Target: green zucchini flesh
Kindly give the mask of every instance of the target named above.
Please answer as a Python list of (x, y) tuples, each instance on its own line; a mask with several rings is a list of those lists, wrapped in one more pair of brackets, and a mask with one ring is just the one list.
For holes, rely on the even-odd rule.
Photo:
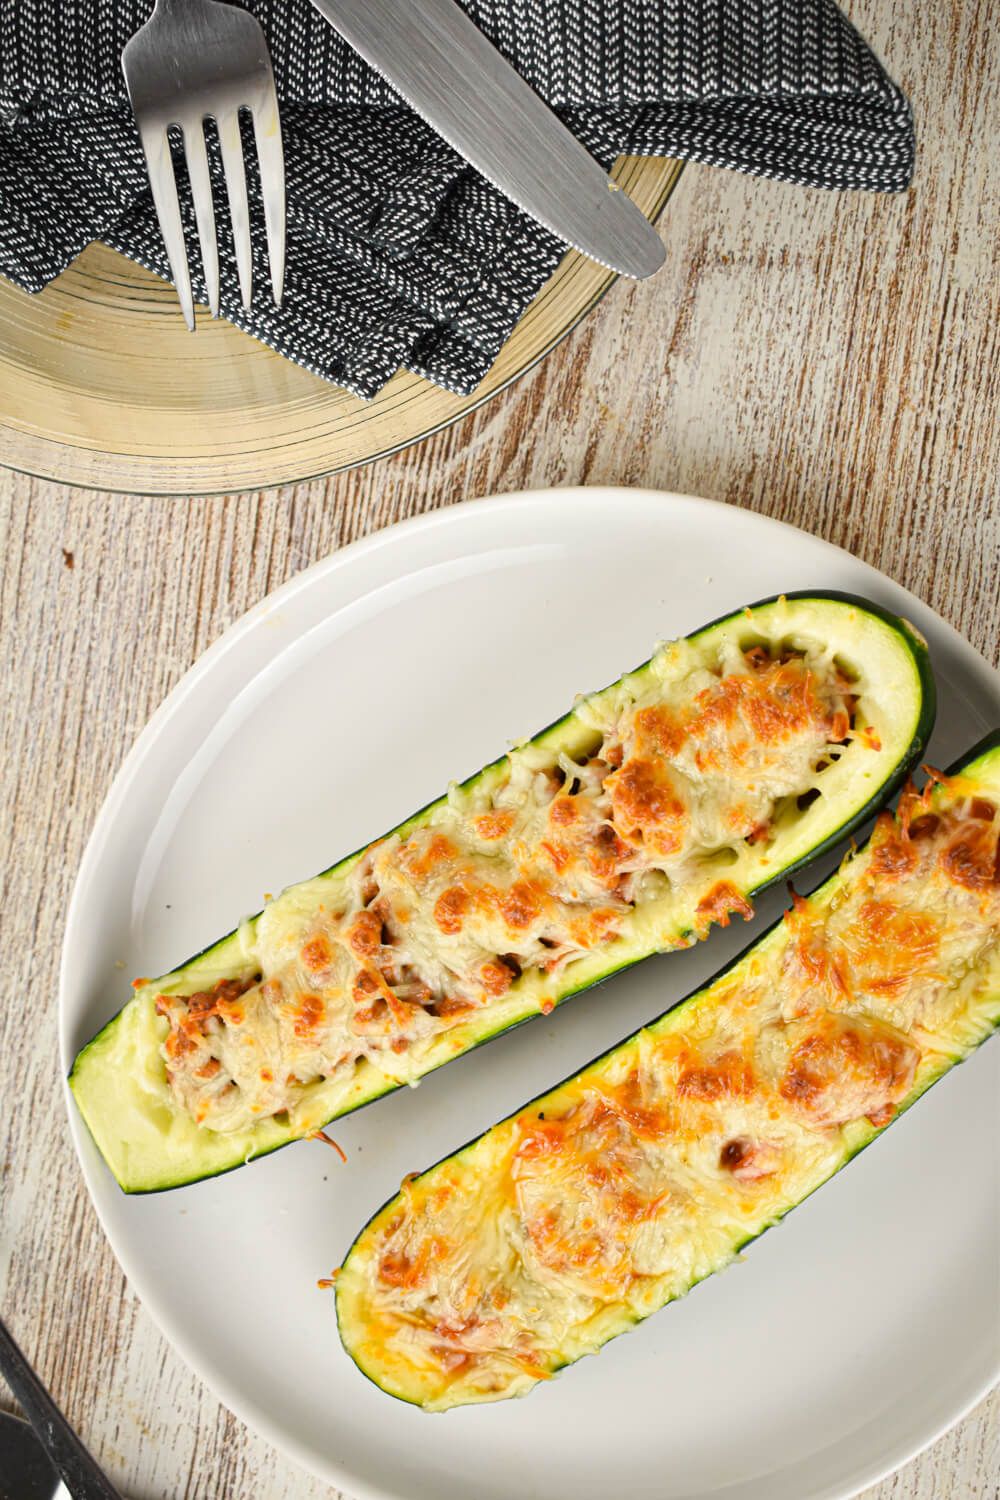
[(1000, 738), (997, 732), (946, 779), (932, 777), (923, 794), (905, 790), (896, 815), (882, 813), (869, 843), (710, 983), (596, 1061), (405, 1186), (361, 1231), (336, 1278), (338, 1325), (344, 1346), (363, 1372), (390, 1395), (432, 1410), (517, 1396), (629, 1328), (733, 1260), (740, 1250), (826, 1181), (1000, 1025)]
[[(122, 1189), (154, 1192), (216, 1175), (304, 1136), (655, 952), (689, 945), (771, 883), (788, 875), (846, 835), (892, 792), (919, 757), (933, 722), (934, 693), (926, 646), (911, 626), (871, 604), (839, 594), (779, 597), (735, 613), (659, 650), (649, 661), (426, 807), (384, 837), (282, 894), (224, 938), (158, 980), (142, 981), (135, 997), (79, 1052), (70, 1085), (89, 1130)], [(586, 857), (561, 875), (550, 832), (557, 802), (566, 816), (590, 821)], [(439, 894), (427, 859), (441, 841), (465, 860)], [(823, 700), (828, 727), (787, 730), (796, 705)], [(719, 733), (736, 759), (718, 771)], [(322, 1047), (311, 1039), (317, 1014), (326, 1028)], [(479, 904), (465, 917), (447, 904)], [(481, 917), (485, 891), (493, 903), (489, 919)], [(685, 834), (674, 837), (673, 805)]]
[(896, 817), (883, 812), (868, 844), (705, 987), (557, 1087), (404, 1186), (358, 1234), (336, 1279), (339, 1335), (358, 1367), (388, 1394), (431, 1411), (517, 1396), (626, 1331), (721, 1268), (826, 1181), (1000, 1026), (1000, 731), (982, 744), (947, 778), (932, 778), (923, 794), (905, 791)]

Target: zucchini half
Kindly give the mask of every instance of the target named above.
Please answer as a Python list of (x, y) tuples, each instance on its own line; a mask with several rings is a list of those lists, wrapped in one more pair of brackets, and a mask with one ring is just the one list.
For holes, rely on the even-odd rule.
[[(724, 872), (726, 883), (746, 899), (795, 871), (843, 838), (887, 799), (919, 759), (934, 722), (935, 692), (926, 643), (910, 625), (873, 604), (844, 594), (802, 593), (771, 599), (732, 614), (660, 649), (648, 662), (599, 693), (581, 699), (570, 712), (509, 754), (533, 758), (532, 764), (554, 763), (560, 753), (585, 756), (594, 742), (595, 724), (624, 709), (644, 687), (684, 680), (690, 672), (718, 661), (723, 647), (818, 650), (835, 659), (857, 693), (857, 721), (867, 732), (853, 737), (837, 760), (817, 773), (813, 801), (788, 799), (766, 844), (745, 844), (723, 871), (708, 859), (698, 877), (632, 910), (617, 937), (568, 964), (554, 977), (528, 970), (498, 999), (429, 1041), (405, 1080), (361, 1059), (349, 1080), (317, 1080), (289, 1112), (264, 1118), (250, 1128), (221, 1133), (197, 1124), (173, 1097), (161, 1051), (169, 1023), (155, 1011), (155, 995), (192, 995), (227, 979), (246, 981), (259, 971), (256, 945), (259, 913), (167, 975), (148, 982), (78, 1054), (68, 1080), (82, 1116), (119, 1185), (128, 1193), (159, 1191), (220, 1174), (303, 1137), (499, 1034), (656, 952), (688, 946), (707, 928), (698, 905)], [(312, 879), (290, 887), (265, 909), (270, 931), (295, 930), (305, 916), (337, 898), (338, 885), (366, 851), (360, 849)], [(391, 831), (406, 835), (464, 799), (487, 797), (507, 776), (508, 756), (502, 756)]]
[[(922, 798), (908, 794), (906, 821), (888, 815), (870, 842), (699, 991), (480, 1137), (405, 1183), (359, 1233), (335, 1277), (337, 1321), (342, 1344), (361, 1371), (387, 1394), (432, 1411), (519, 1396), (677, 1298), (717, 1271), (849, 1162), (932, 1085), (1000, 1028), (1000, 858), (996, 842), (1000, 800), (1000, 730), (981, 742)], [(562, 1175), (560, 1129), (610, 1098), (621, 1100), (608, 1112), (632, 1141), (665, 1140), (666, 1167), (644, 1179), (641, 1154), (617, 1156), (619, 1135), (577, 1135), (575, 1176)], [(926, 939), (920, 913), (940, 914), (941, 949), (925, 949), (906, 1024), (894, 974), (909, 982), (908, 955)], [(954, 798), (968, 820), (938, 846), (918, 843)], [(851, 1094), (858, 1045), (870, 1045), (866, 1066), (884, 1094)], [(650, 1253), (645, 1192), (666, 1208), (666, 1229)], [(929, 851), (900, 897), (898, 850), (910, 857), (918, 847)], [(801, 1119), (827, 1087), (845, 1113)], [(719, 1047), (742, 1037), (750, 1073), (742, 1076)], [(615, 1261), (621, 1224), (606, 1203), (626, 1203), (627, 1256)], [(851, 1042), (822, 1060), (812, 1039), (848, 1035)], [(977, 866), (964, 839), (988, 827)], [(766, 1072), (772, 1036), (781, 1033), (780, 1067)], [(754, 1173), (754, 1151), (776, 1149), (782, 1154)], [(897, 912), (897, 949), (879, 921)], [(824, 980), (823, 956), (840, 965), (837, 981)], [(580, 1278), (593, 1274), (602, 1291), (580, 1291)], [(802, 994), (822, 997), (813, 1010), (796, 1008)], [(512, 1307), (517, 1310), (498, 1334), (498, 1311)], [(795, 969), (805, 940), (810, 967)], [(547, 1344), (552, 1327), (565, 1329), (561, 1342)], [(530, 1196), (539, 1169), (544, 1194)], [(735, 1169), (746, 1160), (752, 1167), (741, 1181)], [(808, 1038), (793, 1051), (789, 1034)], [(522, 1198), (526, 1158), (529, 1196)]]

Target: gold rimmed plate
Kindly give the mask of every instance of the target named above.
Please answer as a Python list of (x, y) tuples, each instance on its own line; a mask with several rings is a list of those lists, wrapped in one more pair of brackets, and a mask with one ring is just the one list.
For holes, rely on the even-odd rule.
[[(102, 245), (95, 244), (42, 293), (32, 297), (0, 278), (0, 463), (31, 474), (84, 486), (134, 493), (203, 493), (273, 486), (356, 466), (405, 447), (456, 420), (501, 390), (544, 356), (602, 296), (616, 276), (575, 251), (568, 254), (530, 305), (485, 380), (470, 397), (455, 395), (403, 370), (369, 403), (318, 379), (227, 324), (202, 315), (194, 338), (179, 317), (174, 288)], [(683, 166), (669, 159), (622, 157), (614, 176), (651, 219), (663, 211)]]

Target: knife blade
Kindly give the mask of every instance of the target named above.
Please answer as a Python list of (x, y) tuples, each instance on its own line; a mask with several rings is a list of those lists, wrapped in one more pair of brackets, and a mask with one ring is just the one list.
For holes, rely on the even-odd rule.
[(624, 275), (644, 279), (663, 265), (665, 250), (652, 224), (453, 0), (311, 0), (314, 5), (354, 49), (475, 169), (546, 228), (590, 257)]

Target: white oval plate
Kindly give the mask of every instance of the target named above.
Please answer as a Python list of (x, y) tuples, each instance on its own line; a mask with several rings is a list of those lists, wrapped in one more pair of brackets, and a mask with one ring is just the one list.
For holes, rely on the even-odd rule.
[[(164, 1333), (231, 1410), (324, 1479), (365, 1500), (609, 1500), (812, 1500), (850, 1495), (909, 1458), (976, 1402), (1000, 1371), (998, 1132), (1000, 1047), (988, 1047), (942, 1082), (880, 1142), (751, 1249), (743, 1263), (523, 1400), (429, 1417), (384, 1395), (360, 1375), (338, 1344), (332, 1295), (315, 1288), (407, 1171), (425, 1167), (656, 1014), (703, 980), (749, 940), (744, 927), (715, 935), (696, 950), (655, 960), (504, 1038), (335, 1126), (348, 1166), (320, 1143), (302, 1143), (230, 1175), (162, 1196), (126, 1199), (112, 1182), (71, 1105), (70, 1124), (97, 1211), (123, 1268)], [(743, 510), (678, 496), (594, 488), (512, 496), (441, 510), (378, 534), (310, 568), (251, 611), (190, 670), (141, 735), (117, 778), (89, 841), (69, 915), (60, 987), (63, 1065), (126, 998), (131, 975), (163, 972), (259, 907), (264, 894), (326, 866), (563, 711), (577, 692), (601, 686), (646, 657), (656, 640), (684, 633), (742, 604), (788, 589), (852, 590), (908, 615), (929, 638), (942, 700), (930, 756), (945, 765), (1000, 719), (999, 679), (952, 629), (884, 576), (820, 540)], [(757, 927), (781, 909), (783, 892), (761, 900)]]

